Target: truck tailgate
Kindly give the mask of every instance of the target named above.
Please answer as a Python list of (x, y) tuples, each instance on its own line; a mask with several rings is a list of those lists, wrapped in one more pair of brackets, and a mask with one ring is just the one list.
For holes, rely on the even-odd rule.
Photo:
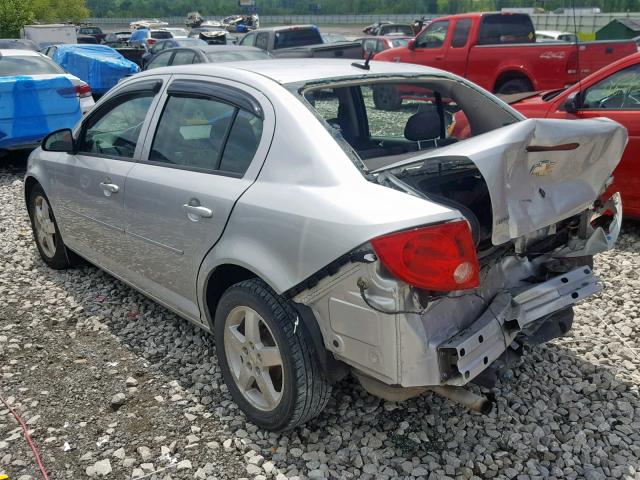
[(346, 43), (337, 43), (313, 45), (309, 46), (293, 47), (272, 51), (273, 55), (280, 58), (300, 58), (304, 57), (323, 58), (334, 58), (357, 59), (362, 59), (362, 45), (358, 42), (350, 42)]

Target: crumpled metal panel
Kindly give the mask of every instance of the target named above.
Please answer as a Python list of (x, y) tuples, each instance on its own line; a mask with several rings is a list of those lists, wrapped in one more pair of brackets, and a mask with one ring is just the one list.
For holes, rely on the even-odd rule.
[(384, 168), (390, 170), (431, 159), (466, 158), (475, 164), (485, 179), (490, 193), (493, 212), (492, 244), (499, 245), (560, 221), (589, 208), (602, 192), (605, 184), (620, 161), (627, 142), (627, 131), (622, 125), (605, 118), (576, 121), (548, 119), (528, 119), (461, 142), (426, 153)]

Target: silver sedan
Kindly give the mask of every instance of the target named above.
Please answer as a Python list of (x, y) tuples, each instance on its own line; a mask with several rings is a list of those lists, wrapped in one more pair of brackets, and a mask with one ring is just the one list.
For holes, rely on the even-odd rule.
[(301, 59), (160, 68), (131, 77), (106, 94), (74, 130), (54, 131), (30, 157), (25, 183), (25, 196), (40, 256), (50, 267), (62, 270), (84, 258), (215, 335), (219, 363), (233, 399), (253, 422), (268, 430), (288, 430), (318, 415), (330, 397), (331, 385), (351, 372), (371, 394), (398, 401), (431, 389), (478, 411), (489, 411), (490, 401), (464, 388), (470, 381), (487, 386), (506, 357), (523, 352), (522, 345), (540, 343), (565, 333), (571, 326), (574, 304), (602, 288), (591, 269), (593, 254), (612, 248), (620, 229), (620, 197), (601, 198), (626, 143), (626, 130), (612, 121), (527, 120), (500, 100), (453, 74), (414, 65)]

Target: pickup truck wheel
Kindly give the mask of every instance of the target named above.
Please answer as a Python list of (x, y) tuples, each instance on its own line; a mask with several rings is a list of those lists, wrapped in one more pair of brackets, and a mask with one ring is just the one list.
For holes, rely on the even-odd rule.
[(375, 107), (380, 110), (391, 111), (398, 110), (402, 104), (402, 99), (399, 93), (395, 87), (386, 85), (373, 86), (373, 99)]
[(529, 80), (522, 78), (518, 78), (509, 80), (501, 84), (497, 89), (496, 93), (499, 94), (506, 95), (527, 92), (533, 91), (533, 86)]
[(259, 279), (251, 279), (232, 286), (222, 296), (216, 310), (214, 328), (218, 359), (227, 386), (234, 400), (252, 422), (262, 428), (272, 431), (288, 430), (300, 425), (315, 417), (323, 410), (330, 396), (331, 386), (324, 377), (312, 349), (292, 307)]
[(42, 259), (50, 267), (58, 270), (68, 268), (72, 265), (70, 261), (56, 222), (49, 200), (40, 185), (35, 185), (30, 195), (28, 206), (28, 211), (37, 248)]

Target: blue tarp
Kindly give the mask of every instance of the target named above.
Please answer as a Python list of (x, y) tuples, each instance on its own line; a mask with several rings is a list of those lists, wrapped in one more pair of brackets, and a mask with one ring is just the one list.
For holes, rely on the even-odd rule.
[(58, 45), (52, 59), (63, 67), (66, 71), (87, 82), (94, 93), (103, 94), (117, 84), (119, 80), (127, 75), (136, 73), (140, 70), (136, 64), (126, 59), (117, 51), (107, 46), (99, 45), (81, 44), (83, 45)]
[(139, 42), (145, 42), (147, 38), (149, 35), (149, 30), (144, 28), (136, 30), (131, 34), (130, 40), (129, 38), (130, 43)]
[(37, 143), (47, 134), (53, 131), (64, 128), (73, 128), (82, 115), (78, 98), (71, 80), (62, 76), (50, 77), (34, 76), (9, 76), (0, 78), (0, 149), (27, 147)]

